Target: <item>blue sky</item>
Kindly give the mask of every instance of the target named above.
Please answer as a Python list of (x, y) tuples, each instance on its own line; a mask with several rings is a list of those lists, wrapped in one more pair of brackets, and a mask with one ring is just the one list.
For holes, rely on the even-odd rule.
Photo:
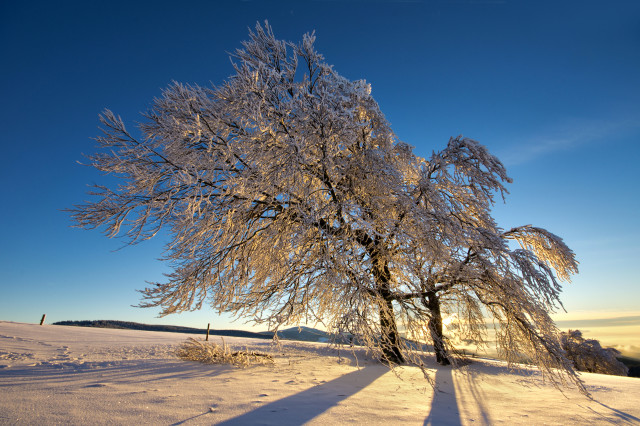
[(94, 153), (99, 113), (106, 107), (121, 115), (131, 127), (171, 80), (202, 85), (221, 82), (233, 72), (227, 53), (237, 48), (257, 21), (269, 20), (279, 38), (298, 41), (304, 32), (316, 31), (316, 46), (337, 71), (349, 79), (366, 79), (397, 135), (425, 157), (445, 146), (449, 137), (462, 134), (480, 141), (504, 161), (513, 180), (506, 204), (496, 205), (495, 216), (504, 228), (531, 223), (561, 235), (578, 256), (581, 273), (565, 288), (563, 300), (571, 318), (596, 318), (615, 315), (639, 316), (640, 291), (636, 254), (640, 237), (637, 163), (640, 158), (640, 2), (634, 1), (350, 1), (70, 2), (0, 2), (0, 91), (1, 195), (0, 319), (36, 323), (44, 312), (50, 320), (113, 319), (203, 327), (210, 321), (215, 328), (244, 327), (206, 311), (156, 319), (157, 311), (133, 308), (146, 281), (159, 281), (168, 268), (156, 259), (162, 255), (162, 239), (122, 249), (123, 241), (106, 239), (100, 232), (74, 229), (64, 209), (85, 200), (86, 184), (105, 182), (98, 173), (77, 163), (84, 153)]

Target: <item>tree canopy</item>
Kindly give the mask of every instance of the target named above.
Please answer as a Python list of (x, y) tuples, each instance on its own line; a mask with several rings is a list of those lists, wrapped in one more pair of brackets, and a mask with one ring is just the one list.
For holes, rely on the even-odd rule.
[(280, 325), (322, 321), (329, 330), (351, 333), (387, 362), (422, 364), (424, 344), (433, 345), (440, 363), (451, 361), (452, 348), (442, 328), (443, 316), (456, 319), (459, 332), (484, 346), (488, 341), (485, 317), (494, 319), (498, 346), (510, 361), (526, 359), (536, 362), (550, 378), (578, 380), (562, 349), (558, 331), (548, 313), (560, 307), (560, 282), (578, 271), (575, 256), (559, 237), (539, 227), (522, 226), (503, 231), (490, 215), (495, 196), (505, 197), (510, 180), (502, 163), (478, 142), (461, 136), (450, 139), (444, 149), (424, 159), (394, 134), (364, 81), (350, 81), (339, 75), (314, 48), (314, 34), (306, 34), (300, 43), (277, 40), (268, 24), (258, 25), (232, 57), (235, 74), (219, 86), (209, 87), (172, 83), (152, 105), (139, 126), (140, 137), (128, 132), (122, 119), (108, 110), (101, 116), (104, 134), (97, 138), (102, 150), (89, 158), (96, 169), (122, 178), (119, 187), (94, 186), (93, 200), (72, 208), (73, 219), (83, 228), (102, 227), (108, 236), (123, 235), (130, 244), (155, 236), (162, 229), (169, 231), (165, 259), (174, 267), (166, 282), (152, 284), (143, 290), (142, 307), (160, 307), (162, 315), (209, 307), (276, 328)]

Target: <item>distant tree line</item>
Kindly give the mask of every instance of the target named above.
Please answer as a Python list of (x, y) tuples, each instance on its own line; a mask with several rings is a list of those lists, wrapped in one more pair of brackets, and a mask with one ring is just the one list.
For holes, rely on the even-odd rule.
[[(201, 329), (188, 327), (168, 325), (152, 325), (133, 322), (112, 320), (83, 320), (79, 321), (63, 321), (55, 322), (54, 325), (89, 327), (136, 330), (149, 331), (156, 331), (195, 334), (205, 334), (207, 329)], [(273, 333), (261, 333), (239, 330), (210, 330), (210, 334), (225, 336), (242, 337), (268, 339), (273, 338)]]

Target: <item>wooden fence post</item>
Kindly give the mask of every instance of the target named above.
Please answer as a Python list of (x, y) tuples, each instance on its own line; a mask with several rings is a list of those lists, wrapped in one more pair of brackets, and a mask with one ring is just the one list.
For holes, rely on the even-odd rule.
[(206, 335), (206, 341), (210, 340), (209, 339), (210, 323), (208, 323)]
[(42, 326), (45, 320), (46, 314), (43, 314), (41, 319), (40, 324)]

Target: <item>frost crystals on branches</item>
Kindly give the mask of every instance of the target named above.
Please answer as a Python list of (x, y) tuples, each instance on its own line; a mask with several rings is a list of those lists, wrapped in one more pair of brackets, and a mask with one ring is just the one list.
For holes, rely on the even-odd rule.
[[(497, 325), (497, 344), (510, 362), (526, 358), (537, 363), (550, 378), (577, 380), (563, 349), (549, 313), (559, 306), (560, 280), (578, 271), (574, 255), (557, 236), (529, 225), (503, 232), (489, 214), (496, 195), (504, 198), (509, 178), (502, 163), (477, 142), (463, 137), (451, 138), (445, 149), (423, 159), (394, 135), (364, 81), (350, 81), (337, 74), (314, 48), (314, 34), (304, 36), (300, 44), (277, 40), (269, 26), (258, 25), (233, 56), (235, 75), (218, 87), (202, 87), (173, 83), (152, 105), (139, 128), (140, 138), (129, 132), (120, 118), (107, 110), (101, 117), (105, 133), (98, 139), (103, 151), (89, 158), (97, 170), (122, 178), (120, 187), (94, 187), (94, 199), (71, 210), (76, 223), (83, 228), (103, 228), (108, 236), (125, 235), (131, 244), (153, 237), (161, 228), (170, 235), (165, 258), (174, 267), (166, 282), (154, 284), (143, 290), (142, 307), (160, 307), (162, 316), (208, 306), (276, 328), (282, 325), (321, 321), (331, 330), (347, 332), (388, 363), (422, 363), (424, 345), (432, 345), (441, 364), (452, 362), (451, 343), (443, 329), (443, 321), (456, 321), (458, 335), (484, 345), (487, 341), (485, 316), (491, 316)], [(520, 248), (510, 249), (509, 240), (518, 241)]]

